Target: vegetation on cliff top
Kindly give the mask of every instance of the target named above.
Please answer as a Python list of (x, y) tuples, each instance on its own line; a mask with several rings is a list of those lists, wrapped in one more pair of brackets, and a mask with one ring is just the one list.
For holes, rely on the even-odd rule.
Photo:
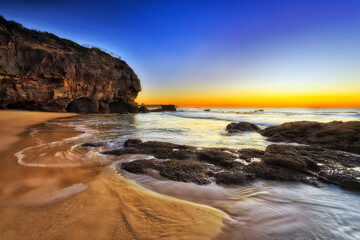
[(71, 40), (59, 37), (52, 33), (50, 33), (46, 31), (42, 31), (31, 29), (29, 29), (25, 27), (21, 24), (14, 21), (10, 21), (6, 20), (3, 16), (0, 15), (0, 25), (2, 25), (6, 27), (9, 32), (17, 32), (23, 35), (24, 36), (26, 36), (35, 41), (38, 41), (43, 43), (47, 43), (52, 40), (62, 46), (66, 49), (71, 50), (83, 51), (84, 52), (88, 51), (97, 54), (104, 54), (109, 55), (109, 54), (96, 47), (88, 48), (81, 45)]

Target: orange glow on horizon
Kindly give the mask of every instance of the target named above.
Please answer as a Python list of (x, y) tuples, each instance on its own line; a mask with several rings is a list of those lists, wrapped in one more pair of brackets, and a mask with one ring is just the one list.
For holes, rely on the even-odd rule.
[(181, 94), (179, 92), (175, 93), (154, 92), (147, 94), (140, 95), (136, 101), (139, 103), (152, 104), (173, 104), (182, 107), (242, 107), (269, 108), (274, 107), (285, 108), (289, 107), (298, 108), (360, 108), (360, 91), (349, 93), (278, 93), (256, 92), (248, 93), (215, 93), (205, 93), (185, 92)]

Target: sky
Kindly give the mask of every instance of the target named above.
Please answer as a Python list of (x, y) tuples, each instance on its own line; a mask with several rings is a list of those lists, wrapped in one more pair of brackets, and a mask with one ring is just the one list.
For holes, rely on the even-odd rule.
[(0, 14), (7, 19), (19, 22), (28, 28), (51, 32), (61, 37), (70, 39), (81, 44), (89, 44), (107, 49), (120, 55), (134, 70), (140, 79), (143, 87), (136, 102), (150, 104), (175, 104), (179, 106), (254, 107), (360, 107), (360, 0), (282, 0), (195, 1), (155, 1), (112, 1), (108, 0), (96, 1), (49, 1), (41, 0), (35, 1), (0, 0)]

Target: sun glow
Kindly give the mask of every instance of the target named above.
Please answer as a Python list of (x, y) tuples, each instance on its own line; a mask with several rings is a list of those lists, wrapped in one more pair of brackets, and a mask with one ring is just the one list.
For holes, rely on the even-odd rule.
[(360, 107), (360, 90), (355, 91), (341, 92), (321, 92), (321, 91), (289, 93), (283, 92), (247, 92), (243, 91), (225, 92), (207, 92), (185, 91), (170, 91), (164, 92), (162, 91), (156, 92), (157, 91), (141, 94), (137, 100), (138, 103), (155, 104), (174, 104), (178, 106), (187, 106), (196, 107), (194, 106), (205, 107), (311, 107), (335, 108), (350, 107)]

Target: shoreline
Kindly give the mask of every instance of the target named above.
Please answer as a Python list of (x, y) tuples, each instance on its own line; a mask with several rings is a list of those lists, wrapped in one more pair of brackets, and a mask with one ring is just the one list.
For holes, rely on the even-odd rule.
[[(0, 176), (0, 194), (0, 204), (3, 209), (0, 214), (1, 219), (8, 219), (0, 224), (0, 231), (4, 239), (21, 239), (25, 238), (48, 239), (60, 237), (66, 239), (100, 239), (104, 238), (141, 239), (211, 239), (221, 234), (224, 223), (228, 217), (226, 213), (211, 207), (162, 195), (142, 187), (120, 175), (105, 168), (100, 173), (96, 174), (90, 169), (73, 168), (69, 169), (59, 169), (59, 173), (54, 173), (51, 168), (42, 169), (19, 166), (22, 170), (21, 175), (9, 180), (9, 173), (3, 182)], [(57, 113), (5, 110), (0, 110), (0, 116), (2, 148), (0, 150), (3, 154), (1, 161), (6, 164), (18, 167), (14, 162), (13, 151), (23, 144), (29, 144), (23, 135), (29, 127), (52, 119), (78, 115), (70, 113)], [(84, 189), (69, 196), (57, 198), (60, 193), (68, 189), (78, 188), (77, 184), (81, 184)], [(60, 186), (58, 182), (65, 182), (72, 179), (67, 187)], [(20, 230), (15, 226), (20, 220), (22, 224)], [(49, 229), (45, 230), (50, 221), (54, 226)], [(75, 209), (70, 212), (66, 209)], [(49, 199), (57, 199), (50, 202)], [(52, 173), (47, 175), (47, 171)]]
[(12, 144), (16, 143), (20, 138), (20, 134), (26, 131), (30, 127), (34, 125), (42, 123), (46, 121), (58, 118), (69, 117), (78, 115), (79, 114), (71, 113), (47, 112), (30, 111), (22, 110), (0, 110), (0, 133), (1, 131), (0, 140), (1, 143), (0, 148), (0, 152), (4, 151), (9, 148)]

